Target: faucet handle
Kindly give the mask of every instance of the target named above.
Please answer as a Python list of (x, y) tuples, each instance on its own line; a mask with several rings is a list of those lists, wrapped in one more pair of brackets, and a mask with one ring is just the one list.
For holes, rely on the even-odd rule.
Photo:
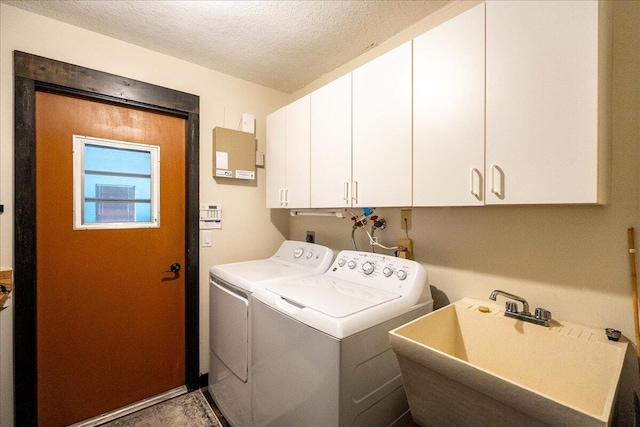
[(550, 321), (552, 317), (552, 316), (551, 312), (545, 309), (541, 308), (536, 308), (535, 311), (535, 318), (545, 321)]
[(518, 307), (516, 302), (512, 301), (507, 301), (505, 305), (506, 307), (506, 312), (511, 313), (518, 313)]

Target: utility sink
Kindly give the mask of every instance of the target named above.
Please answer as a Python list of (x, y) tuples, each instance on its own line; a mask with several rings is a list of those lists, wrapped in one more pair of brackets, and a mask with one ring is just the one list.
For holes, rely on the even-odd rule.
[(398, 358), (412, 415), (415, 421), (424, 426), (452, 425), (477, 426), (605, 426), (610, 425), (627, 344), (623, 336), (618, 342), (608, 340), (604, 330), (561, 321), (553, 320), (549, 328), (505, 317), (503, 308), (495, 304), (465, 298), (404, 325), (390, 332), (391, 345)]

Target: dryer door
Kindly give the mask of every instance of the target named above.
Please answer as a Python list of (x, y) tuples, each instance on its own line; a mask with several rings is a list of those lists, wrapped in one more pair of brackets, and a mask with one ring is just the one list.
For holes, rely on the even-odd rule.
[(210, 280), (210, 296), (211, 300), (210, 309), (210, 327), (211, 349), (220, 360), (242, 381), (246, 383), (248, 376), (248, 299), (229, 290)]

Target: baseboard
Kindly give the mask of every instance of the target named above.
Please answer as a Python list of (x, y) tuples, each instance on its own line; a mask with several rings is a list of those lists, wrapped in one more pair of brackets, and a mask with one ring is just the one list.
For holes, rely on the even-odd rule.
[(204, 388), (208, 386), (208, 373), (203, 373), (205, 374), (200, 374), (199, 379), (199, 386), (200, 388)]

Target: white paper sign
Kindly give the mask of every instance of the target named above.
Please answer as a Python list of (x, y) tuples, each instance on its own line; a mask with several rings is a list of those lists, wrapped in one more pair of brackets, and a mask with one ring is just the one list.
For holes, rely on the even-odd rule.
[(238, 170), (235, 171), (236, 175), (236, 179), (246, 179), (251, 180), (255, 179), (255, 175), (254, 171)]
[(228, 152), (216, 151), (216, 168), (219, 169), (228, 169)]

